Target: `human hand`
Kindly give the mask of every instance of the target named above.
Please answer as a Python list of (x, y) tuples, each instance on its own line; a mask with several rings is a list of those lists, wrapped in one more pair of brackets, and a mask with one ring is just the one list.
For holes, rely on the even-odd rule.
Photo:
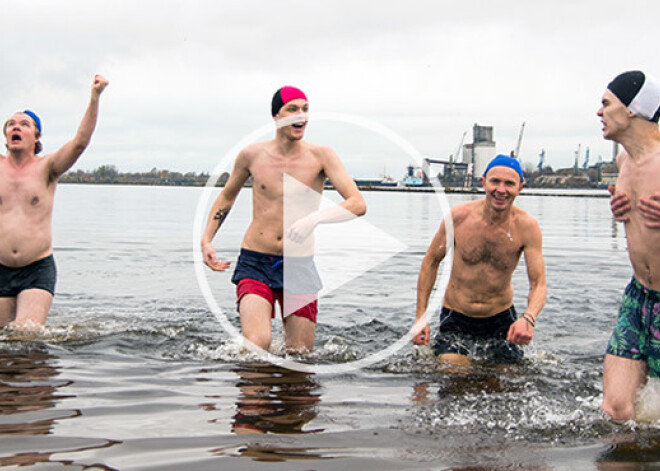
[[(417, 345), (429, 345), (430, 333), (430, 328), (428, 323), (425, 319), (419, 318), (421, 319), (417, 319), (413, 327), (413, 333), (412, 342)], [(415, 334), (416, 329), (420, 327), (421, 326), (420, 330)]]
[(611, 211), (617, 221), (622, 222), (627, 222), (629, 219), (629, 215), (627, 214), (631, 208), (630, 201), (628, 197), (625, 193), (616, 193), (616, 187), (611, 184), (608, 188), (611, 195), (610, 201), (610, 205)]
[(292, 241), (297, 243), (301, 243), (305, 241), (313, 231), (316, 226), (316, 222), (314, 220), (311, 216), (307, 216), (296, 221), (291, 224), (286, 231), (286, 237)]
[(225, 271), (229, 267), (231, 262), (227, 261), (221, 261), (217, 259), (215, 249), (211, 245), (207, 243), (203, 243), (202, 246), (203, 259), (205, 264), (210, 268), (215, 271)]
[(532, 339), (533, 335), (534, 328), (529, 321), (524, 318), (525, 317), (521, 317), (513, 323), (510, 327), (508, 332), (507, 339), (510, 343), (511, 342), (516, 345), (529, 345)]
[(660, 192), (656, 192), (656, 193), (647, 198), (640, 198), (638, 205), (638, 208), (640, 213), (644, 219), (644, 225), (649, 228), (657, 229), (660, 228)]
[(97, 74), (96, 76), (95, 74), (94, 80), (92, 86), (92, 91), (97, 95), (95, 96), (99, 96), (109, 83), (109, 82), (106, 78), (102, 76)]

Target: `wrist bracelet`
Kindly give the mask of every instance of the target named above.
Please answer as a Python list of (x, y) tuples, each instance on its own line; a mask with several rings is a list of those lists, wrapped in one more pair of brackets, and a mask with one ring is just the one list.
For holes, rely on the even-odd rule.
[(531, 315), (527, 313), (525, 313), (521, 316), (533, 327), (535, 327), (535, 321)]

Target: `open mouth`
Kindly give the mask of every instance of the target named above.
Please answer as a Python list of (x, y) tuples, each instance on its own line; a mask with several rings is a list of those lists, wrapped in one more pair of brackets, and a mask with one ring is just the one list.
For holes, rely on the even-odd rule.
[(301, 129), (305, 126), (306, 122), (297, 122), (292, 124), (292, 127), (299, 129)]
[(12, 143), (18, 143), (22, 141), (22, 137), (20, 135), (16, 134), (12, 134), (10, 139)]

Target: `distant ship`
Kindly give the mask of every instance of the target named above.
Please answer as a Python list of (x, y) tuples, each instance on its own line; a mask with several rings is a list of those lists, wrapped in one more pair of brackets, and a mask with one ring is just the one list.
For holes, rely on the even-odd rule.
[(407, 172), (402, 182), (404, 186), (409, 187), (422, 187), (431, 186), (431, 185), (422, 168), (417, 166), (409, 165), (407, 168)]
[(354, 179), (356, 185), (360, 188), (368, 188), (395, 187), (399, 186), (399, 182), (388, 176), (383, 176), (385, 177), (372, 179), (366, 178), (358, 178)]

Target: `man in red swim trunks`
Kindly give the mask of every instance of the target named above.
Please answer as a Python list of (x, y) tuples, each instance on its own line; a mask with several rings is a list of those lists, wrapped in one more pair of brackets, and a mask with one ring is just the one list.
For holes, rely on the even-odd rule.
[[(316, 293), (321, 289), (320, 280), (313, 265), (313, 230), (318, 224), (346, 219), (346, 214), (360, 216), (366, 212), (365, 202), (355, 183), (346, 171), (340, 159), (332, 149), (302, 141), (308, 120), (309, 102), (301, 90), (289, 86), (280, 88), (273, 96), (271, 110), (277, 129), (274, 139), (249, 145), (239, 153), (228, 181), (212, 207), (201, 243), (204, 262), (214, 271), (225, 271), (231, 262), (218, 260), (211, 242), (230, 210), (247, 179), (252, 176), (253, 218), (243, 238), (241, 250), (232, 282), (237, 283), (237, 303), (244, 337), (260, 348), (268, 350), (272, 337), (271, 319), (274, 315), (275, 300), (279, 302), (283, 317), (286, 350), (299, 352), (313, 350), (317, 310)], [(326, 178), (344, 199), (337, 209), (317, 210)], [(284, 286), (284, 279), (295, 286)]]

